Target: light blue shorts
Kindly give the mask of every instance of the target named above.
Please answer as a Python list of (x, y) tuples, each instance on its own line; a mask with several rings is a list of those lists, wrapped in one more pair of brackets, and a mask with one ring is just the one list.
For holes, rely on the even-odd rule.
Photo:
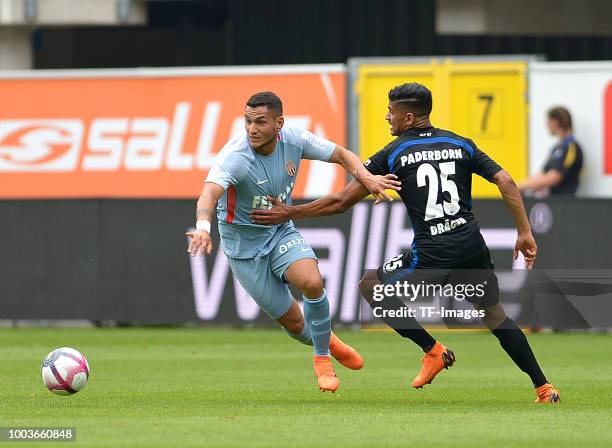
[(227, 257), (232, 271), (243, 287), (261, 308), (265, 312), (273, 319), (277, 319), (283, 316), (288, 311), (292, 304), (292, 295), (284, 279), (285, 272), (292, 263), (301, 259), (309, 258), (318, 260), (310, 245), (297, 230), (293, 229), (283, 236), (268, 255), (249, 259), (242, 259)]

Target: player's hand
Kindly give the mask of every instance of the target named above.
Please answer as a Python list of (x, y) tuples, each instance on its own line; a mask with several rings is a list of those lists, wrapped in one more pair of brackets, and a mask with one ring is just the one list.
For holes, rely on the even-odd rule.
[(513, 257), (515, 261), (518, 257), (519, 250), (522, 253), (525, 259), (527, 269), (532, 269), (533, 265), (534, 265), (537, 253), (537, 246), (534, 238), (530, 232), (530, 234), (518, 235), (516, 242)]
[(251, 221), (257, 224), (270, 225), (279, 224), (290, 220), (291, 219), (288, 206), (280, 201), (275, 197), (271, 196), (267, 196), (268, 201), (274, 206), (272, 208), (265, 210), (255, 209), (251, 210), (250, 217)]
[(372, 194), (375, 199), (375, 205), (385, 200), (388, 201), (393, 201), (393, 198), (384, 191), (389, 190), (401, 191), (401, 183), (396, 175), (392, 174), (388, 174), (384, 176), (376, 175), (371, 175), (365, 178), (362, 182), (365, 188)]
[(191, 232), (186, 232), (186, 236), (190, 237), (191, 239), (188, 250), (192, 257), (201, 256), (205, 254), (210, 255), (213, 247), (212, 240), (209, 233), (204, 230), (198, 230)]

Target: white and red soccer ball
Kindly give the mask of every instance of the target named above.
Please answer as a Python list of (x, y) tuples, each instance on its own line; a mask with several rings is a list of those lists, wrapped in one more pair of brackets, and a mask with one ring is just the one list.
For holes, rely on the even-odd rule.
[(45, 358), (41, 366), (41, 373), (44, 384), (52, 393), (59, 395), (71, 395), (83, 389), (87, 384), (90, 372), (88, 363), (84, 356), (78, 351), (72, 348), (66, 347), (61, 347), (49, 353)]

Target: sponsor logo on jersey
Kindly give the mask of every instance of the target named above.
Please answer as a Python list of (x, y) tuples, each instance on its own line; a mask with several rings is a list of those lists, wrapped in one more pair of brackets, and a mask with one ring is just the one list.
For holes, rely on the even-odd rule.
[(295, 238), (279, 246), (279, 253), (283, 254), (294, 247), (298, 246), (307, 245), (308, 245), (307, 241), (303, 238)]
[[(254, 195), (252, 203), (252, 209), (264, 209), (262, 210), (270, 209), (273, 207), (272, 203), (268, 200), (267, 195)], [(277, 195), (277, 199), (284, 204), (290, 195), (295, 183), (291, 182), (281, 193)]]
[(265, 210), (269, 209), (273, 207), (272, 203), (268, 200), (267, 196), (263, 195), (255, 195), (254, 197), (253, 195), (252, 207), (250, 208), (254, 209)]

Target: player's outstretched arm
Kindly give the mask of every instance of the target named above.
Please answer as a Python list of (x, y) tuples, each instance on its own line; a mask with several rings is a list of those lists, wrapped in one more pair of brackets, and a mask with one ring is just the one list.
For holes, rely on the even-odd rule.
[(517, 227), (518, 234), (514, 252), (514, 259), (517, 259), (519, 250), (524, 256), (528, 270), (532, 268), (537, 254), (537, 246), (532, 234), (530, 225), (519, 189), (513, 179), (505, 170), (501, 170), (494, 176), (492, 180), (497, 186), (502, 195), (504, 200), (510, 209)]
[(340, 192), (325, 196), (312, 202), (297, 206), (290, 206), (283, 203), (272, 197), (268, 197), (269, 201), (274, 205), (270, 210), (251, 210), (251, 220), (255, 223), (269, 225), (277, 224), (288, 221), (292, 219), (301, 219), (311, 217), (317, 217), (342, 213), (355, 204), (369, 195), (368, 191), (359, 181), (353, 180)]
[(200, 256), (211, 253), (213, 247), (210, 235), (211, 225), (215, 211), (216, 203), (222, 195), (224, 191), (223, 187), (215, 183), (209, 182), (205, 182), (202, 192), (197, 202), (196, 217), (196, 231), (185, 233), (191, 240), (188, 251), (193, 256)]
[(376, 204), (383, 200), (391, 201), (394, 199), (384, 191), (388, 189), (399, 191), (401, 189), (401, 182), (397, 180), (397, 176), (393, 175), (381, 176), (372, 174), (365, 168), (357, 155), (340, 145), (336, 145), (335, 149), (328, 162), (336, 163), (340, 165), (350, 174), (354, 177), (374, 196)]

